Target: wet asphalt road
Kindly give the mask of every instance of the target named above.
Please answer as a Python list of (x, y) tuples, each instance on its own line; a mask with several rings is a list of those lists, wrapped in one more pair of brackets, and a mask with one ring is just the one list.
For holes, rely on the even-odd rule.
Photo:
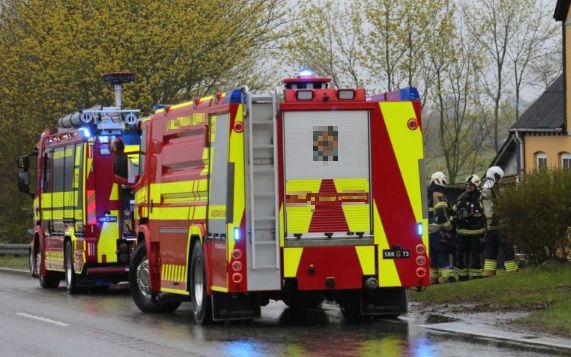
[(63, 287), (56, 290), (45, 290), (39, 287), (37, 280), (25, 275), (0, 272), (0, 355), (7, 356), (246, 356), (458, 356), (513, 356), (524, 357), (552, 355), (565, 355), (571, 351), (558, 351), (486, 339), (480, 339), (454, 333), (432, 330), (417, 316), (407, 316), (395, 321), (377, 320), (362, 324), (349, 324), (344, 321), (335, 305), (324, 304), (322, 309), (295, 313), (280, 302), (274, 302), (262, 309), (262, 318), (250, 323), (223, 323), (210, 326), (198, 326), (192, 320), (189, 303), (183, 303), (176, 313), (163, 315), (142, 314), (134, 304), (127, 289), (121, 286), (105, 292), (68, 296)]

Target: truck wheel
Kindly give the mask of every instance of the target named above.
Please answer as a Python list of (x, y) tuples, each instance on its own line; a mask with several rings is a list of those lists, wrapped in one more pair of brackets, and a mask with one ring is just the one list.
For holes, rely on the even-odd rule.
[(68, 240), (65, 245), (65, 276), (66, 290), (68, 294), (74, 294), (78, 292), (77, 283), (77, 278), (74, 270), (73, 259), (73, 254), (72, 243)]
[(362, 315), (360, 308), (360, 296), (357, 292), (355, 295), (349, 296), (339, 303), (342, 314), (346, 321), (356, 323), (361, 322), (367, 319), (367, 317)]
[(204, 253), (200, 241), (197, 240), (192, 251), (190, 275), (189, 279), (190, 285), (190, 290), (195, 321), (199, 324), (207, 324), (212, 322), (212, 306), (210, 296), (207, 295), (207, 290), (205, 264)]
[(40, 286), (45, 289), (53, 289), (57, 288), (61, 279), (59, 274), (45, 270), (45, 273), (42, 274), (42, 265), (44, 265), (43, 259), (40, 251), (36, 256), (36, 264), (37, 268), (36, 268), (38, 275)]
[(129, 283), (131, 294), (135, 303), (140, 310), (147, 313), (169, 313), (174, 311), (180, 306), (181, 302), (179, 301), (161, 301), (157, 298), (154, 297), (150, 287), (150, 283), (148, 261), (146, 248), (144, 243), (140, 243), (136, 249), (129, 270)]

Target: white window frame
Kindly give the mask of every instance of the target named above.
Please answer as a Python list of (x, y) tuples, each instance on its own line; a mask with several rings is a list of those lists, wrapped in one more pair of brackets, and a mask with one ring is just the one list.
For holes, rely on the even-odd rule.
[(571, 169), (571, 154), (569, 153), (562, 153), (561, 156), (561, 168), (566, 169)]
[(548, 161), (547, 156), (545, 153), (541, 152), (540, 153), (536, 153), (535, 156), (536, 169), (539, 170), (543, 169), (547, 169)]

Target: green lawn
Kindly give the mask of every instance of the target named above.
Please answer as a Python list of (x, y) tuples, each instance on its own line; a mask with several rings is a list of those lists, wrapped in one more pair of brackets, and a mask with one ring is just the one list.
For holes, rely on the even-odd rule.
[(533, 312), (528, 316), (514, 321), (515, 323), (571, 337), (571, 325), (568, 320), (571, 315), (571, 264), (549, 264), (544, 266), (523, 269), (516, 273), (507, 273), (500, 271), (498, 275), (494, 277), (455, 283), (434, 285), (421, 292), (409, 294), (410, 300), (415, 301), (439, 304), (457, 304), (462, 303), (475, 305), (478, 310), (524, 310)]

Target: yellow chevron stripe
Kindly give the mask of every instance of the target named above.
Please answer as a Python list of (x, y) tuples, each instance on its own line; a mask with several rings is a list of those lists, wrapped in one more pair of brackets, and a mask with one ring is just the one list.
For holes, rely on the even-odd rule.
[(375, 266), (375, 246), (355, 246), (356, 250), (361, 266), (364, 275), (374, 275), (376, 271)]
[[(382, 255), (379, 255), (379, 287), (402, 286), (394, 259), (382, 259)], [(379, 253), (384, 249), (390, 249), (389, 243), (385, 233), (382, 221), (375, 202), (373, 200), (374, 216), (373, 214), (374, 223), (375, 241), (378, 245)]]
[(303, 247), (296, 247), (292, 248), (284, 248), (283, 252), (284, 256), (284, 260), (283, 264), (284, 268), (284, 278), (295, 277), (297, 272), (303, 250)]
[[(425, 194), (423, 190), (424, 185), (421, 181), (419, 166), (424, 157), (423, 146), (422, 130), (418, 128), (414, 130), (409, 129), (407, 125), (408, 119), (417, 118), (412, 102), (381, 102), (379, 103), (393, 148), (406, 148), (406, 150), (394, 150), (399, 167), (401, 171), (404, 182), (413, 211), (417, 221), (423, 223), (424, 227), (428, 227), (428, 220), (423, 218), (423, 207), (421, 198)], [(422, 238), (423, 243), (428, 247), (428, 229), (425, 229)]]

